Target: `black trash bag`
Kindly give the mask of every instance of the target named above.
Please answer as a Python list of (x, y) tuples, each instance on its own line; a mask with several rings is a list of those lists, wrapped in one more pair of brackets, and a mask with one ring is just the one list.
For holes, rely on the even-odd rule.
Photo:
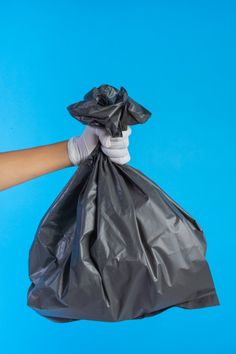
[[(29, 276), (32, 282), (28, 290), (27, 305), (43, 317), (56, 322), (67, 322), (84, 319), (111, 322), (142, 318), (155, 315), (175, 306), (186, 309), (193, 309), (220, 305), (206, 258), (206, 241), (202, 230), (198, 223), (154, 182), (138, 170), (126, 164), (122, 165), (114, 163), (102, 152), (99, 143), (85, 162), (81, 164), (64, 188), (57, 197), (40, 222), (29, 253)], [(113, 137), (122, 136), (122, 130), (126, 130), (128, 125), (143, 123), (150, 117), (151, 113), (129, 97), (122, 86), (120, 90), (108, 85), (102, 85), (91, 90), (82, 101), (68, 107), (69, 112), (82, 123), (105, 128)]]

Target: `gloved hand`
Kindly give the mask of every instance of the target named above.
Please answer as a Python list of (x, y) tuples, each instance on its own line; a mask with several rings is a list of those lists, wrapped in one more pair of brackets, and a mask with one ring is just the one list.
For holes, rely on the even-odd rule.
[(124, 164), (130, 161), (130, 155), (128, 150), (129, 142), (129, 135), (131, 134), (131, 130), (130, 126), (126, 131), (122, 131), (122, 137), (112, 137), (102, 128), (87, 126), (82, 135), (73, 137), (68, 141), (68, 155), (70, 160), (74, 165), (78, 165), (82, 162), (86, 160), (87, 158), (95, 148), (99, 140), (101, 144), (101, 150), (114, 162), (120, 164)]

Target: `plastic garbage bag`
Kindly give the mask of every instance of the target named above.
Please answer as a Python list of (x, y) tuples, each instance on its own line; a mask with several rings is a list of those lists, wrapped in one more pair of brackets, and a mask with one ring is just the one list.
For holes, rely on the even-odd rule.
[[(36, 311), (39, 315), (56, 322), (66, 322), (84, 319), (111, 322), (142, 318), (155, 315), (174, 306), (186, 309), (193, 309), (219, 305), (219, 301), (206, 257), (206, 240), (199, 224), (154, 182), (138, 170), (128, 165), (119, 165), (113, 162), (102, 152), (99, 143), (85, 162), (81, 164), (41, 220), (29, 252), (29, 276), (32, 282), (28, 290), (27, 305)], [(121, 135), (128, 125), (143, 123), (150, 117), (151, 113), (129, 97), (124, 87), (117, 89), (107, 84), (93, 89), (85, 96), (83, 101), (70, 105), (68, 109), (72, 116), (84, 124), (103, 127), (114, 137)]]

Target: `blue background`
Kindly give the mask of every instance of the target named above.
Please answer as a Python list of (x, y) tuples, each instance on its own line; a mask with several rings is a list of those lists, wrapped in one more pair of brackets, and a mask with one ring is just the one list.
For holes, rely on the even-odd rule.
[(57, 142), (82, 133), (84, 127), (71, 117), (66, 110), (66, 106), (81, 99), (88, 90), (103, 83), (126, 87), (131, 96), (152, 111), (152, 116), (146, 124), (133, 127), (130, 142), (131, 165), (139, 169), (156, 182), (197, 220), (204, 230), (208, 245), (207, 256), (221, 305), (211, 308), (188, 310), (173, 308), (157, 316), (141, 320), (112, 323), (81, 321), (64, 324), (53, 323), (39, 316), (26, 305), (26, 293), (30, 283), (28, 277), (28, 251), (40, 219), (73, 173), (76, 167), (54, 172), (1, 192), (0, 253), (0, 351), (5, 354), (21, 353), (28, 354), (49, 353), (53, 354), (76, 353), (173, 353), (235, 353), (236, 343), (234, 328), (235, 322), (235, 251), (236, 247), (235, 226), (235, 103), (236, 63), (235, 40), (235, 1), (148, 1), (35, 1), (1, 2), (0, 17), (0, 108), (1, 129), (0, 138), (1, 151), (15, 150)]

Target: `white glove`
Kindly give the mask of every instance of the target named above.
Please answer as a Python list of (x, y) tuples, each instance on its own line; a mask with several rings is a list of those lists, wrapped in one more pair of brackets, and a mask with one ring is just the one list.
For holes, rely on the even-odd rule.
[(128, 138), (131, 133), (131, 129), (129, 126), (126, 131), (122, 131), (122, 137), (112, 137), (102, 128), (87, 126), (82, 135), (73, 137), (68, 141), (68, 154), (69, 158), (73, 165), (78, 165), (82, 162), (86, 160), (87, 158), (95, 148), (99, 140), (101, 144), (101, 150), (114, 162), (120, 164), (124, 164), (130, 161), (130, 155), (128, 150), (129, 142), (129, 138)]

